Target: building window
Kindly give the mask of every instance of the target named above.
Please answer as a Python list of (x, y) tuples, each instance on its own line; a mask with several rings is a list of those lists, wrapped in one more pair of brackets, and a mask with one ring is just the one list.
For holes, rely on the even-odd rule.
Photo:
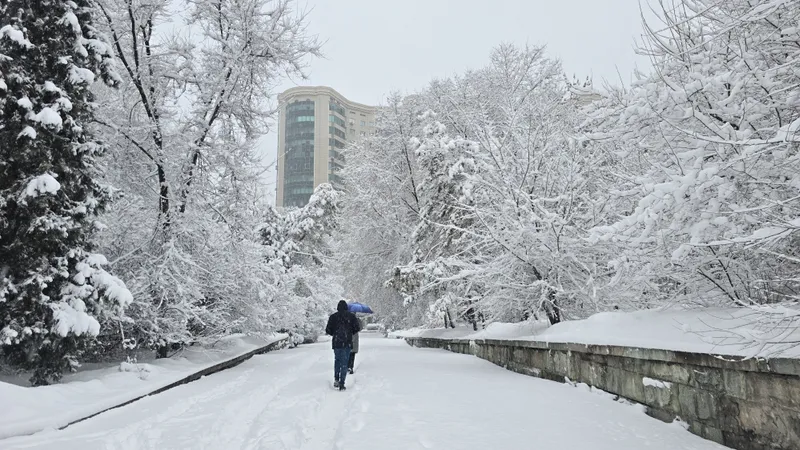
[(292, 102), (285, 107), (286, 122), (284, 130), (284, 157), (283, 205), (301, 207), (307, 203), (313, 190), (314, 176), (314, 158), (315, 118), (314, 114), (315, 108), (314, 100)]
[(314, 102), (309, 100), (305, 101), (296, 101), (292, 103), (288, 104), (286, 108), (287, 112), (314, 111)]
[(366, 123), (363, 119), (360, 123), (363, 128), (366, 124)]
[(346, 128), (344, 120), (336, 116), (331, 114), (330, 116), (329, 114), (329, 122), (337, 125), (343, 128)]
[(347, 115), (346, 114), (344, 107), (337, 103), (335, 99), (331, 98), (330, 99), (330, 105), (329, 109), (343, 116)]
[(329, 130), (330, 135), (341, 138), (342, 139), (346, 139), (345, 134), (343, 131), (335, 127), (331, 126), (330, 125)]
[(336, 164), (341, 164), (337, 161), (345, 162), (345, 158), (343, 154), (338, 151), (334, 149), (329, 149), (330, 161), (334, 161), (335, 160)]

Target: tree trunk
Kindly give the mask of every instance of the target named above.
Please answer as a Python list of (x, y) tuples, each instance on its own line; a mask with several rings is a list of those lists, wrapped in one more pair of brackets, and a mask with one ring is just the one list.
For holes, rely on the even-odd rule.
[(476, 316), (474, 307), (470, 306), (466, 311), (464, 314), (464, 318), (472, 325), (474, 331), (478, 331)]
[(158, 346), (157, 349), (157, 354), (156, 358), (158, 359), (167, 358), (168, 356), (168, 352), (169, 346), (166, 344)]
[(557, 302), (556, 295), (555, 291), (551, 289), (548, 293), (548, 300), (545, 306), (545, 312), (551, 325), (559, 323), (563, 320), (562, 315), (561, 309)]
[(162, 219), (162, 225), (165, 230), (169, 228), (171, 224), (170, 213), (169, 190), (166, 174), (162, 164), (157, 164), (157, 173), (159, 184), (159, 214)]
[(455, 328), (455, 324), (453, 323), (451, 315), (449, 309), (445, 309), (444, 320), (445, 324), (445, 328)]

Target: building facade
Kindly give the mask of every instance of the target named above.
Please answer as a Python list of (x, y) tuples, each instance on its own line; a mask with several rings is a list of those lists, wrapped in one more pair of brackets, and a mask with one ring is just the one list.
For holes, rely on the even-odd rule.
[(276, 207), (299, 207), (305, 205), (316, 187), (323, 183), (330, 183), (335, 187), (341, 187), (341, 179), (338, 174), (345, 164), (344, 150), (346, 145), (374, 132), (376, 108), (350, 101), (330, 87), (321, 86), (303, 86), (289, 89), (279, 95), (280, 110), (279, 115), (277, 172)]

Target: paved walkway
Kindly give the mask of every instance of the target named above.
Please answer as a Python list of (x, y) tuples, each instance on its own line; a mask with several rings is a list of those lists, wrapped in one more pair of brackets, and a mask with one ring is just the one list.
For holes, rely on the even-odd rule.
[(605, 396), (579, 388), (515, 374), (476, 358), (438, 350), (410, 348), (402, 341), (364, 334), (355, 374), (348, 379), (348, 391), (340, 392), (332, 390), (332, 352), (326, 342), (258, 356), (236, 367), (109, 412), (62, 430), (0, 441), (2, 450), (29, 449), (90, 450), (130, 449), (135, 450), (205, 449), (222, 450), (249, 449), (344, 449), (348, 450), (433, 449), (461, 450), (478, 449), (594, 450), (719, 450), (725, 448), (695, 436), (677, 425), (662, 423), (645, 415), (640, 407), (619, 403)]

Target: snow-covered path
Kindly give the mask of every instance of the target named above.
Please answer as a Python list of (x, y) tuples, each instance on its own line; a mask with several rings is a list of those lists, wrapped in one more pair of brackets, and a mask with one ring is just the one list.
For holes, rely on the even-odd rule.
[(0, 441), (0, 449), (44, 449), (75, 450), (112, 449), (229, 449), (324, 449), (369, 450), (410, 449), (662, 450), (720, 450), (722, 446), (700, 439), (676, 425), (664, 424), (646, 416), (640, 409), (579, 388), (515, 374), (474, 357), (437, 350), (411, 348), (402, 341), (363, 336), (355, 375), (348, 379), (347, 392), (332, 391), (332, 353), (327, 342), (257, 356), (239, 366), (112, 411), (60, 431), (46, 431), (36, 435)]

